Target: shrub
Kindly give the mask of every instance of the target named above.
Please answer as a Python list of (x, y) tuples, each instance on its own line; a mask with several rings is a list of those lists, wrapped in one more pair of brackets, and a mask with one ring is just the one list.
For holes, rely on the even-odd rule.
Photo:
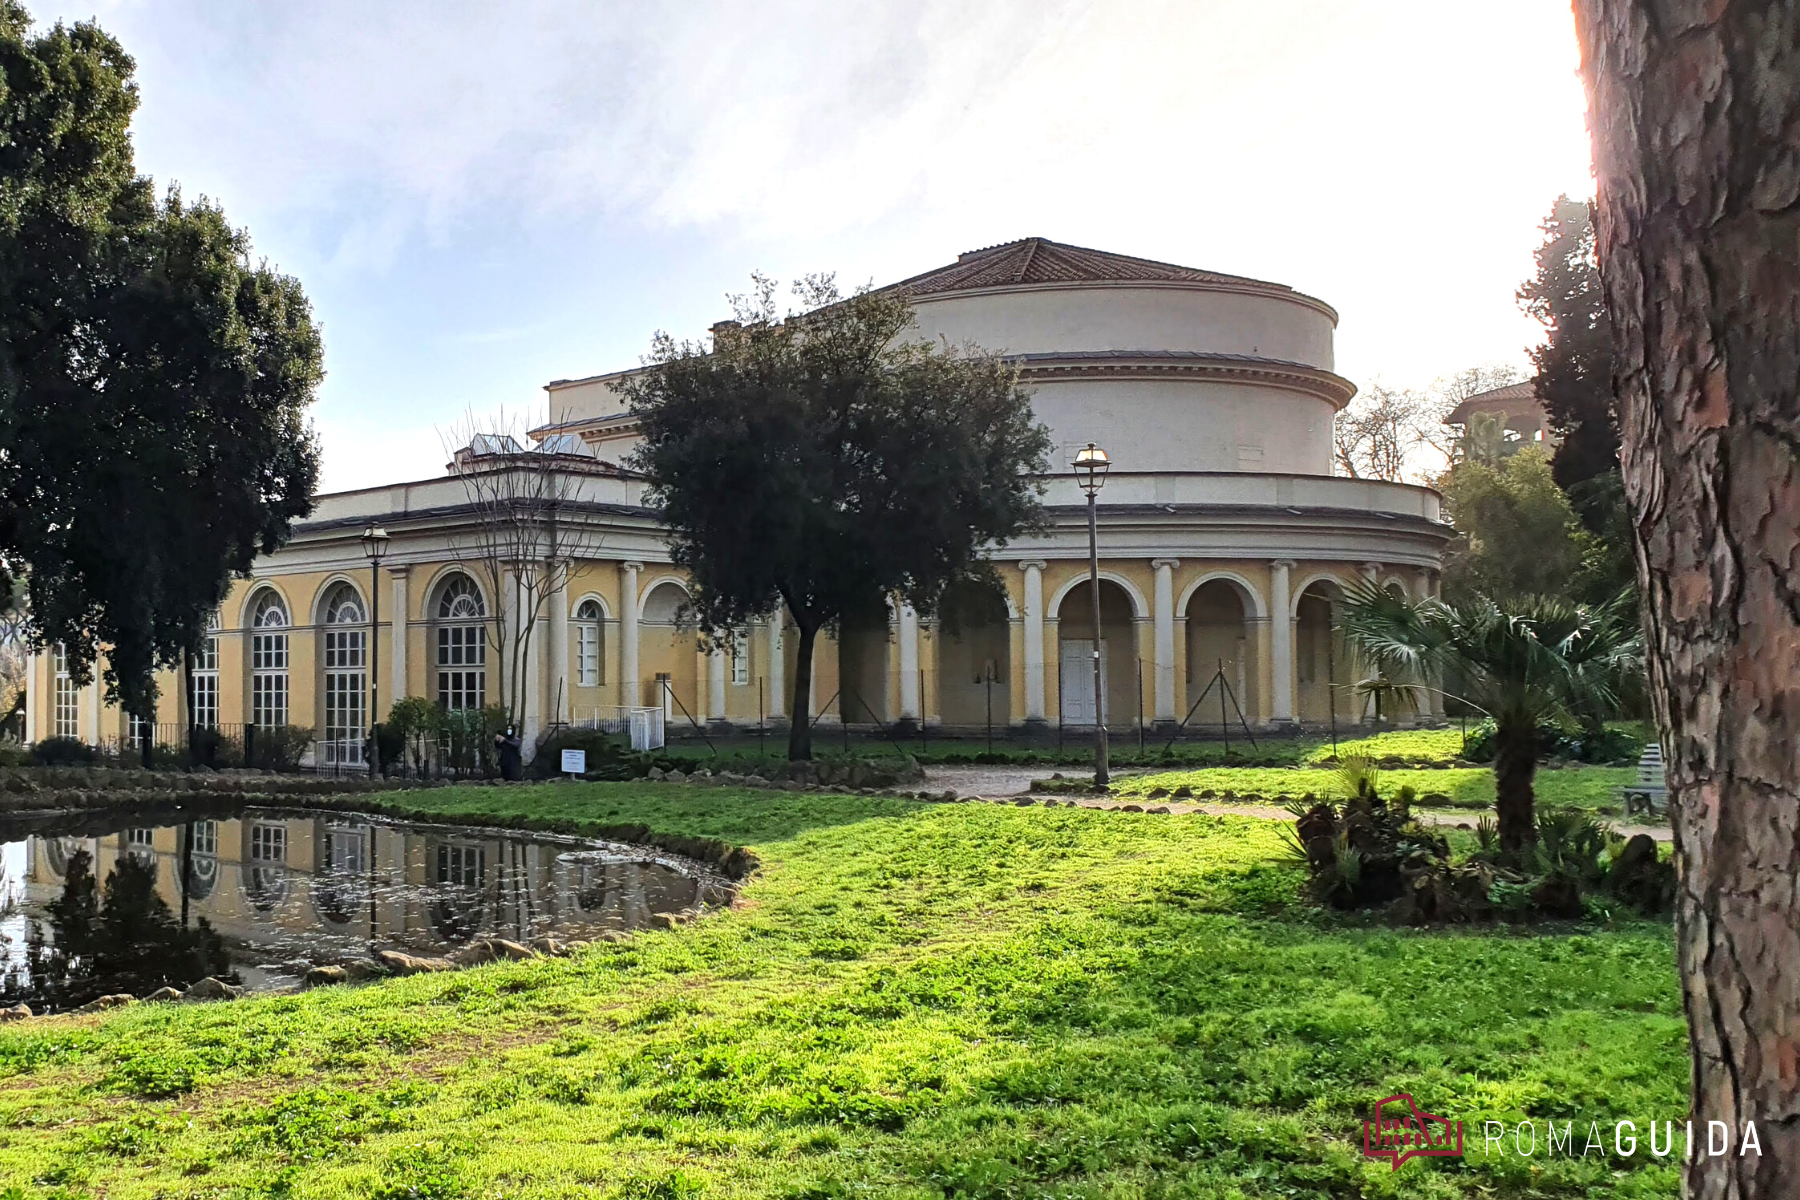
[(600, 731), (565, 727), (548, 733), (539, 740), (535, 757), (527, 769), (529, 776), (536, 779), (554, 778), (560, 775), (561, 752), (566, 749), (586, 751), (587, 771), (609, 774), (626, 765), (622, 742)]
[(384, 731), (391, 729), (400, 747), (394, 757), (404, 756), (409, 760), (412, 771), (422, 779), (427, 773), (428, 768), (445, 728), (445, 712), (438, 703), (424, 697), (409, 696), (396, 701), (391, 707)]
[(250, 766), (257, 769), (289, 772), (298, 770), (302, 760), (314, 741), (314, 729), (293, 725), (268, 725), (255, 727)]
[(1291, 855), (1308, 869), (1310, 890), (1317, 901), (1346, 909), (1371, 907), (1394, 901), (1411, 890), (1414, 877), (1449, 858), (1447, 840), (1417, 823), (1404, 803), (1387, 804), (1371, 786), (1337, 805), (1323, 800), (1299, 809), (1290, 837)]
[[(1605, 763), (1636, 759), (1643, 749), (1642, 739), (1627, 730), (1604, 728), (1598, 731), (1571, 732), (1552, 722), (1542, 722), (1537, 727), (1537, 749), (1539, 758), (1559, 757), (1589, 763)], [(1494, 756), (1495, 722), (1485, 719), (1469, 731), (1463, 747), (1463, 757), (1472, 762), (1491, 762)]]
[(73, 737), (53, 737), (40, 740), (31, 747), (27, 756), (28, 764), (36, 766), (84, 766), (93, 764), (99, 755), (95, 748)]

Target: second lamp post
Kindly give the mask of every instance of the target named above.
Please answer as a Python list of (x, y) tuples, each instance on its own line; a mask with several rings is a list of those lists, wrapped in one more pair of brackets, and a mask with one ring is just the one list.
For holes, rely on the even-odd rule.
[(1087, 498), (1090, 560), (1090, 596), (1092, 604), (1093, 632), (1092, 655), (1096, 741), (1095, 746), (1096, 766), (1095, 783), (1098, 788), (1109, 785), (1108, 739), (1105, 721), (1105, 681), (1102, 654), (1102, 625), (1097, 546), (1097, 496), (1104, 484), (1110, 462), (1104, 450), (1091, 441), (1077, 453), (1072, 465), (1079, 484)]
[(379, 609), (379, 565), (387, 549), (389, 535), (380, 525), (370, 525), (361, 536), (360, 541), (371, 566), (369, 658), (369, 772), (372, 777), (378, 775), (380, 754), (378, 733)]

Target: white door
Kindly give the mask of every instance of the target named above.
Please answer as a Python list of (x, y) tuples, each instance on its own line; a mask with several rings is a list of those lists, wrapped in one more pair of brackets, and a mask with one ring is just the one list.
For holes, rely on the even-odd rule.
[[(1061, 643), (1061, 711), (1063, 723), (1070, 725), (1095, 725), (1093, 643), (1091, 639), (1063, 639)], [(1106, 679), (1107, 659), (1107, 643), (1102, 639), (1100, 646), (1100, 668), (1102, 680)], [(1105, 690), (1103, 686), (1101, 699), (1105, 703)], [(1102, 708), (1103, 719), (1107, 712)]]

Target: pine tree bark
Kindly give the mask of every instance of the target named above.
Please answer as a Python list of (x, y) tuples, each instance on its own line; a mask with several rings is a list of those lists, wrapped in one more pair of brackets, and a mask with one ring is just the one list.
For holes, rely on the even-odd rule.
[[(1613, 331), (1624, 477), (1636, 528), (1652, 690), (1667, 759), (1678, 874), (1677, 937), (1692, 1050), (1693, 1119), (1726, 1121), (1735, 1133), (1728, 1156), (1696, 1155), (1686, 1172), (1688, 1194), (1705, 1198), (1800, 1197), (1800, 620), (1800, 0), (1576, 0), (1576, 16), (1591, 104), (1599, 190), (1599, 254)], [(1738, 1156), (1747, 1121), (1755, 1121), (1763, 1153)]]

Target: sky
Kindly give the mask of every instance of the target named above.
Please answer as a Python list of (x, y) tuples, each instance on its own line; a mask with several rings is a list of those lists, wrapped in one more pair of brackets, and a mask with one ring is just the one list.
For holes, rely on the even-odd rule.
[(79, 0), (31, 5), (39, 21), (96, 19), (136, 57), (142, 102), (133, 128), (140, 171), (219, 202), (271, 263), (302, 281), (324, 330), (327, 375), (314, 410), (328, 491), (441, 473), (446, 435), (470, 415), (543, 413), (542, 384), (636, 365), (657, 329), (699, 337), (758, 270), (781, 279), (834, 270), (843, 284), (884, 283), (950, 262), (964, 251), (1031, 235), (1289, 284), (1338, 308), (1337, 369), (1356, 383), (1416, 386), (1473, 363), (1516, 363), (1538, 334), (1514, 301), (1553, 198), (1593, 190), (1576, 47), (1567, 0), (817, 0), (562, 1), (312, 0), (305, 4), (225, 4), (195, 0)]

